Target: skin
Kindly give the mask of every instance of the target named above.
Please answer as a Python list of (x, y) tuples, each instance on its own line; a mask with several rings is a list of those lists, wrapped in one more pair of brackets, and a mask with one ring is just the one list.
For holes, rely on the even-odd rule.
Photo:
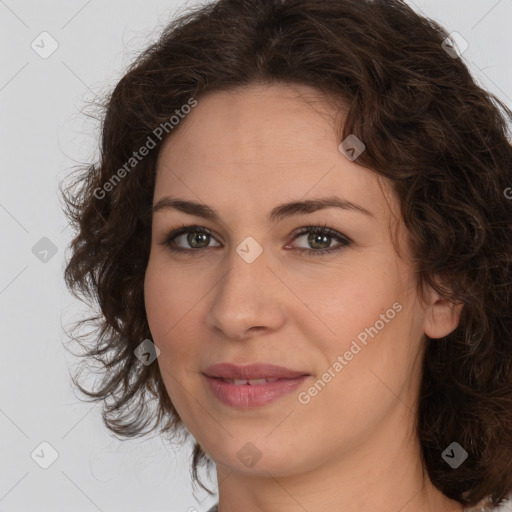
[[(440, 338), (457, 328), (461, 310), (428, 288), (425, 303), (419, 299), (405, 230), (396, 199), (387, 183), (340, 152), (334, 130), (331, 104), (314, 89), (306, 86), (257, 84), (234, 91), (207, 93), (160, 150), (153, 204), (168, 195), (207, 204), (219, 212), (221, 220), (214, 221), (168, 208), (153, 213), (151, 252), (145, 279), (146, 312), (154, 342), (161, 352), (157, 360), (168, 392), (185, 426), (216, 464), (220, 512), (319, 512), (324, 510), (402, 512), (462, 512), (462, 505), (439, 492), (422, 471), (419, 442), (413, 432), (425, 336)], [(231, 408), (217, 401), (210, 392), (200, 371), (218, 362), (270, 362), (312, 374), (297, 391), (266, 406), (250, 409)], [(306, 406), (298, 402), (298, 393), (309, 389), (365, 329), (373, 325), (396, 302), (403, 307), (339, 372)], [(330, 196), (334, 193), (371, 211), (375, 217), (333, 207), (269, 222), (268, 212), (279, 203)], [(204, 226), (213, 232), (200, 249), (193, 249), (185, 235), (175, 241), (181, 248), (202, 252), (198, 255), (173, 253), (159, 241), (183, 224)], [(308, 242), (308, 234), (293, 238), (307, 224), (330, 227), (353, 241), (351, 245), (321, 256), (298, 252), (301, 247), (319, 251), (340, 244), (334, 237), (316, 246)], [(261, 245), (263, 253), (249, 265), (235, 250), (248, 235)], [(248, 468), (236, 455), (250, 441), (262, 456), (256, 464)], [(397, 228), (402, 258), (396, 253), (392, 240), (391, 227)]]

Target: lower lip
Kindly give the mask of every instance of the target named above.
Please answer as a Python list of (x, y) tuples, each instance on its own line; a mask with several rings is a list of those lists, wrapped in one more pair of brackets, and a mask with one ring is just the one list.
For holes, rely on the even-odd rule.
[(216, 378), (205, 376), (211, 391), (216, 398), (225, 405), (241, 408), (249, 408), (263, 406), (291, 393), (303, 383), (309, 376), (303, 376), (291, 379), (280, 379), (274, 382), (253, 385), (249, 384), (236, 385), (232, 383)]

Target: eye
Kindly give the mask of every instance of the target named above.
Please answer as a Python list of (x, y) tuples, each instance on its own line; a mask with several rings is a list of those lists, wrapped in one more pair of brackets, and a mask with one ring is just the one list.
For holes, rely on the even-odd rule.
[[(164, 237), (164, 240), (158, 245), (164, 245), (171, 251), (175, 253), (180, 253), (199, 254), (200, 250), (209, 247), (210, 240), (216, 240), (208, 229), (201, 226), (186, 226), (184, 225), (180, 228), (172, 231)], [(183, 247), (175, 243), (188, 244), (188, 248), (181, 248)], [(215, 246), (220, 248), (220, 244)]]
[[(300, 248), (297, 250), (301, 253), (305, 253), (311, 255), (325, 255), (342, 249), (352, 244), (352, 240), (338, 232), (326, 226), (317, 226), (309, 225), (307, 228), (303, 229), (294, 236), (294, 241), (303, 237), (305, 237), (305, 243), (310, 245), (313, 249), (307, 248)], [(330, 246), (333, 240), (338, 241), (338, 245)]]

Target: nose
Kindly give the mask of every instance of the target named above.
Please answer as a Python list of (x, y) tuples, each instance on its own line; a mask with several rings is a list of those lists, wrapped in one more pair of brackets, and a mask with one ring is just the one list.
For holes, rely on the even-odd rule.
[(264, 250), (257, 259), (248, 264), (234, 249), (226, 261), (226, 268), (220, 281), (212, 294), (211, 301), (206, 320), (208, 327), (222, 332), (224, 337), (236, 340), (243, 340), (253, 331), (273, 331), (279, 329), (285, 322), (285, 308), (286, 290), (282, 283), (275, 275), (276, 271), (270, 268), (268, 259)]

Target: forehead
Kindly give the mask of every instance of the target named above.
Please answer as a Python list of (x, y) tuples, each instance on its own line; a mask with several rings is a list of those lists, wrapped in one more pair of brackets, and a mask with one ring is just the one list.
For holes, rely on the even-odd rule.
[(339, 150), (334, 125), (338, 111), (334, 103), (320, 92), (308, 86), (281, 84), (265, 84), (209, 93), (199, 98), (197, 106), (186, 116), (177, 132), (169, 137), (161, 148), (157, 164), (156, 197), (169, 193), (217, 205), (219, 210), (233, 206), (256, 212), (262, 208), (270, 210), (274, 204), (280, 201), (336, 194), (370, 209), (378, 216), (385, 216), (389, 207), (384, 197), (375, 173), (348, 160)]
[[(274, 162), (287, 162), (302, 159), (314, 149), (314, 153), (310, 158), (316, 158), (334, 139), (332, 123), (328, 118), (333, 116), (333, 108), (319, 92), (307, 86), (275, 84), (273, 85), (261, 84), (237, 88), (233, 90), (209, 92), (198, 99), (198, 104), (185, 119), (175, 135), (171, 135), (164, 145), (162, 153), (170, 146), (180, 146), (180, 150), (189, 152), (189, 156), (198, 158), (198, 151), (207, 151), (209, 155), (217, 158), (250, 162), (252, 157), (270, 159)], [(229, 147), (229, 154), (225, 154), (225, 149)]]

